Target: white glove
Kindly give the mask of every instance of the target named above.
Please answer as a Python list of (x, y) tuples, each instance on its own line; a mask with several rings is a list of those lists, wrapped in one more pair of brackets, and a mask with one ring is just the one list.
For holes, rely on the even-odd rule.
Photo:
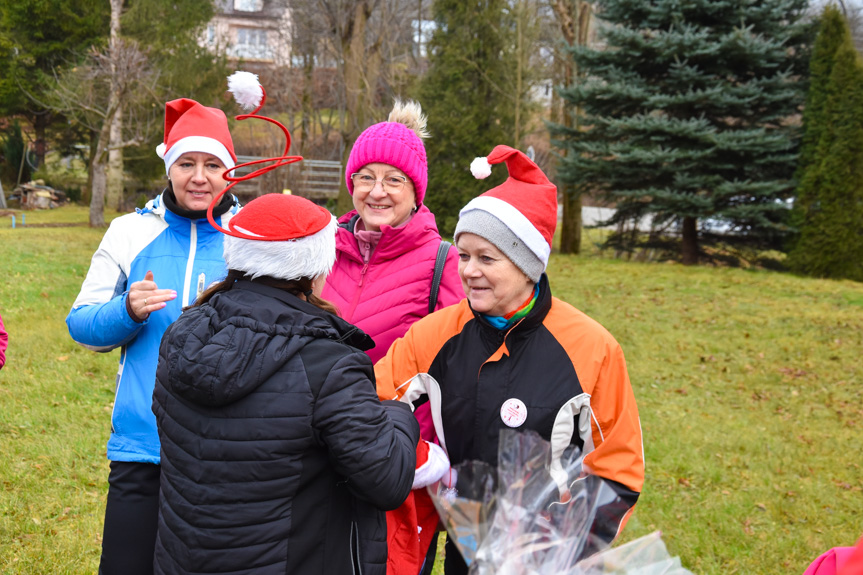
[(427, 442), (429, 449), (427, 461), (415, 470), (415, 476), (412, 489), (416, 489), (425, 487), (441, 479), (450, 472), (450, 465), (449, 460), (444, 450), (438, 444)]

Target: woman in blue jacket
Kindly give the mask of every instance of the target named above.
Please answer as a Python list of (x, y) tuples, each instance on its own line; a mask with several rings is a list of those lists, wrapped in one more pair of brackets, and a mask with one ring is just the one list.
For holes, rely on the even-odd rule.
[[(164, 142), (156, 150), (167, 166), (168, 187), (144, 208), (113, 220), (94, 256), (80, 292), (66, 320), (71, 337), (86, 348), (103, 353), (121, 347), (107, 456), (111, 462), (100, 566), (101, 575), (151, 574), (158, 515), (160, 464), (160, 446), (151, 406), (160, 340), (167, 327), (180, 315), (182, 308), (193, 303), (208, 285), (225, 277), (226, 269), (222, 252), (224, 235), (213, 228), (206, 218), (207, 206), (228, 185), (222, 174), (237, 163), (225, 114), (186, 98), (166, 103)], [(214, 211), (224, 226), (239, 209), (236, 198), (227, 193)]]

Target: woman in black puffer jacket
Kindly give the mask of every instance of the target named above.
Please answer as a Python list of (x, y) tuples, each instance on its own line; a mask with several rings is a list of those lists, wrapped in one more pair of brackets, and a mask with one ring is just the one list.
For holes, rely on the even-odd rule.
[(334, 264), (336, 223), (328, 211), (298, 197), (274, 194), (254, 199), (230, 222), (224, 248), (229, 277), (209, 290), (167, 330), (161, 344), (153, 406), (162, 445), (160, 517), (154, 565), (156, 573), (384, 574), (386, 569), (386, 526), (383, 511), (398, 507), (411, 491), (419, 426), (405, 404), (377, 399), (371, 362), (363, 351), (374, 344), (368, 336), (336, 315), (331, 305), (319, 298), (324, 278)]

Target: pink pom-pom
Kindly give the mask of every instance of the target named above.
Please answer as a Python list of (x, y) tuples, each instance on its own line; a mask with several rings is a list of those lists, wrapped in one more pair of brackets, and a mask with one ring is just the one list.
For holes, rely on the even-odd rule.
[(471, 172), (476, 179), (485, 179), (491, 175), (491, 166), (486, 157), (477, 157), (471, 162), (470, 167)]
[(259, 106), (263, 97), (263, 91), (258, 79), (258, 75), (248, 72), (238, 71), (228, 77), (228, 89), (233, 95), (236, 101), (246, 110), (253, 110)]
[(156, 151), (158, 157), (164, 159), (165, 155), (167, 149), (165, 143), (161, 143), (157, 146)]

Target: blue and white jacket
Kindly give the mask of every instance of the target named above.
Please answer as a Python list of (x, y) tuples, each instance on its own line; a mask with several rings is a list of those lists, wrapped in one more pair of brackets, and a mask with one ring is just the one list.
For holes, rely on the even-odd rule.
[[(178, 215), (165, 208), (164, 192), (143, 208), (118, 218), (112, 222), (92, 260), (87, 276), (66, 320), (71, 337), (78, 343), (94, 351), (105, 352), (121, 347), (112, 420), (112, 432), (107, 445), (107, 457), (113, 461), (160, 463), (160, 448), (152, 402), (160, 341), (167, 327), (178, 318), (183, 307), (189, 306), (208, 285), (224, 278), (227, 272), (223, 257), (223, 234), (211, 226), (206, 218), (192, 220)], [(177, 297), (142, 323), (135, 322), (128, 313), (125, 305), (129, 287), (133, 282), (142, 280), (149, 269), (159, 289), (175, 289)], [(220, 218), (222, 227), (240, 208), (234, 198), (234, 206)]]

